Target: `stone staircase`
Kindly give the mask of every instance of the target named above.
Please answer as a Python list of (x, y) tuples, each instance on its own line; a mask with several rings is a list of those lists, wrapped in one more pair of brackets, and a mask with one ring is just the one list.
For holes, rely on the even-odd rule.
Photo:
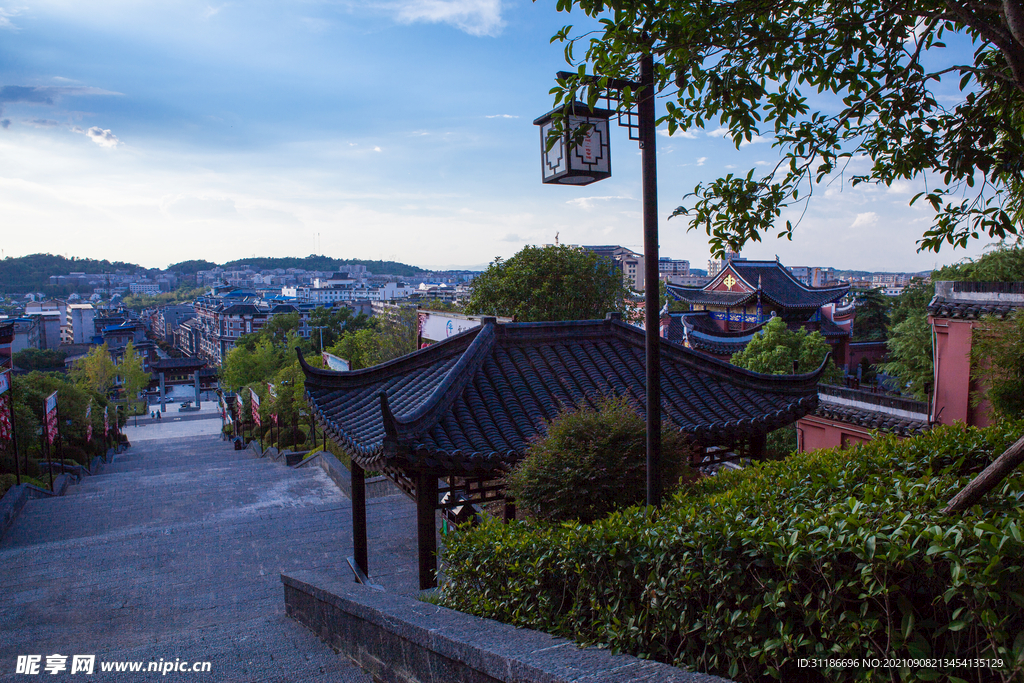
[[(141, 443), (62, 497), (29, 501), (0, 545), (0, 680), (27, 680), (14, 674), (16, 655), (83, 654), (96, 654), (95, 680), (326, 681), (371, 681), (300, 625), (285, 617), (280, 572), (307, 569), (325, 570), (348, 580), (351, 575), (345, 558), (352, 553), (350, 502), (318, 467), (294, 469), (238, 451), (215, 437), (191, 437)], [(368, 515), (371, 578), (391, 592), (416, 593), (415, 508), (403, 495), (368, 500)], [(99, 673), (100, 661), (158, 661), (211, 661), (210, 674)], [(67, 671), (46, 680), (80, 680)]]

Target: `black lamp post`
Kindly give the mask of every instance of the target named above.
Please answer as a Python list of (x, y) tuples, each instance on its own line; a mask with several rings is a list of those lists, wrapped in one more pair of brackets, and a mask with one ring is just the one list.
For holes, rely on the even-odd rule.
[[(638, 91), (637, 110), (618, 114), (618, 125), (629, 128), (629, 138), (638, 141), (642, 152), (642, 181), (645, 271), (646, 411), (647, 484), (646, 497), (648, 506), (660, 506), (662, 492), (661, 467), (660, 351), (658, 245), (655, 105), (653, 57), (648, 54), (640, 58), (640, 82), (615, 79), (606, 79), (602, 97), (610, 102), (621, 99), (621, 91), (628, 87), (633, 93)], [(603, 109), (591, 110), (581, 103), (572, 103), (563, 122), (565, 130), (559, 140), (548, 150), (547, 143), (553, 115), (565, 108), (554, 110), (533, 122), (541, 128), (543, 183), (585, 185), (610, 176), (610, 152), (607, 141), (609, 117), (615, 112)], [(570, 132), (584, 124), (590, 126), (587, 138), (573, 146)], [(582, 82), (600, 88), (602, 78), (587, 75)], [(558, 78), (563, 79), (575, 77), (574, 73), (558, 72)]]

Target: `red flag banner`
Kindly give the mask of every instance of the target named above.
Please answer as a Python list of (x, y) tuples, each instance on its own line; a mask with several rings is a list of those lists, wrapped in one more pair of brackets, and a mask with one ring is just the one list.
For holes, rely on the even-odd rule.
[(11, 441), (13, 432), (13, 412), (9, 394), (2, 394), (0, 397), (0, 441)]
[(8, 441), (12, 439), (13, 431), (13, 407), (10, 396), (9, 390), (11, 386), (10, 379), (10, 370), (0, 373), (0, 440)]
[[(269, 396), (274, 399), (273, 403), (275, 408), (277, 403), (277, 396), (275, 388), (272, 383), (267, 383), (268, 391)], [(278, 416), (277, 412), (273, 412), (270, 416), (274, 425), (278, 424)]]
[(46, 407), (45, 424), (48, 442), (52, 445), (57, 438), (58, 434), (57, 407), (57, 393), (56, 391), (46, 398)]
[(259, 396), (250, 388), (252, 419), (256, 426), (261, 426), (261, 423), (259, 411)]

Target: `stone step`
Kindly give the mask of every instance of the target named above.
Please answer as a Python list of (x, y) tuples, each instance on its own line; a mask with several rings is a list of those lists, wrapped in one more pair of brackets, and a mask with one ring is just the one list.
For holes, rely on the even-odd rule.
[[(212, 671), (193, 680), (332, 681), (368, 683), (371, 679), (285, 615), (279, 574), (312, 568), (351, 579), (346, 557), (352, 554), (351, 503), (319, 468), (292, 469), (208, 437), (160, 442), (150, 441), (113, 464), (123, 469), (86, 478), (75, 495), (29, 501), (0, 544), (0, 638), (5, 652), (20, 654), (96, 654), (98, 661), (211, 661)], [(401, 495), (367, 501), (371, 579), (391, 590), (415, 594), (417, 582), (415, 506)], [(167, 680), (153, 673), (97, 674), (95, 680)], [(16, 680), (3, 670), (0, 680)]]

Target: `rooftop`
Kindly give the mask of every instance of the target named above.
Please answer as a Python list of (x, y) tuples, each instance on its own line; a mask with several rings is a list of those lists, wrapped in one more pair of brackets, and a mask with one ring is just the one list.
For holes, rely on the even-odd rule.
[[(567, 407), (593, 404), (596, 397), (609, 394), (628, 396), (643, 414), (645, 388), (643, 331), (617, 320), (540, 323), (500, 323), (485, 317), (483, 325), (398, 359), (369, 369), (343, 372), (316, 369), (303, 362), (308, 399), (320, 423), (364, 468), (381, 469), (387, 466), (475, 473), (506, 468), (522, 457), (531, 440), (545, 432), (547, 423)], [(662, 419), (703, 444), (726, 444), (767, 433), (813, 410), (817, 402), (816, 382), (821, 372), (790, 376), (753, 373), (662, 340)]]

